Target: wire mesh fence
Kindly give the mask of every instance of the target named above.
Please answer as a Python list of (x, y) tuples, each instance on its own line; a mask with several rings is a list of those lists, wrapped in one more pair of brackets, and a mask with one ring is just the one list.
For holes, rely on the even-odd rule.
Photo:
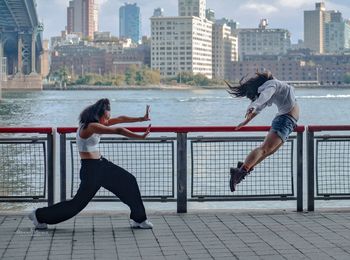
[[(128, 140), (112, 140), (102, 139), (99, 145), (99, 149), (102, 155), (110, 161), (127, 170), (136, 177), (143, 197), (174, 198), (174, 142), (163, 140), (136, 141)], [(71, 196), (73, 197), (76, 193), (80, 183), (79, 174), (81, 163), (75, 140), (70, 142), (72, 161), (72, 175)], [(113, 194), (101, 187), (95, 197), (116, 197)]]
[(17, 141), (8, 141), (5, 139), (0, 139), (0, 198), (45, 198), (46, 194), (46, 141), (41, 141), (28, 139), (26, 140), (22, 139)]
[(316, 138), (316, 186), (316, 192), (317, 196), (340, 195), (350, 195), (350, 162), (349, 158), (350, 150), (350, 138), (340, 138), (327, 136), (327, 138)]
[(243, 196), (247, 197), (278, 196), (285, 197), (290, 196), (294, 196), (294, 169), (294, 145), (295, 139), (293, 138), (287, 141), (274, 155), (267, 158), (249, 175), (237, 186), (237, 190), (234, 194), (230, 192), (229, 188), (230, 167), (236, 167), (238, 161), (243, 161), (250, 151), (259, 146), (263, 140), (262, 138), (256, 138), (246, 137), (248, 138), (204, 139), (196, 140), (191, 142), (192, 164), (192, 197), (222, 197)]

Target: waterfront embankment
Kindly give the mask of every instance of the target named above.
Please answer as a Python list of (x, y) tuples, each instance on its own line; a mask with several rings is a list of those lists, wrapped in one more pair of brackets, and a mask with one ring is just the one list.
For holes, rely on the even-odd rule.
[(191, 90), (200, 88), (203, 89), (223, 89), (228, 87), (224, 85), (212, 86), (202, 86), (182, 85), (162, 85), (164, 84), (158, 85), (131, 85), (133, 86), (128, 85), (118, 86), (114, 85), (110, 86), (104, 85), (71, 85), (64, 87), (60, 87), (56, 85), (50, 84), (44, 84), (43, 86), (43, 90), (149, 90), (153, 89), (158, 90)]
[[(227, 85), (203, 86), (195, 86), (182, 84), (174, 85), (166, 85), (162, 84), (158, 85), (132, 85), (134, 86), (126, 85), (118, 86), (114, 85), (110, 86), (106, 85), (70, 85), (65, 87), (61, 87), (53, 84), (43, 84), (43, 90), (185, 90), (208, 89), (227, 89)], [(300, 85), (294, 85), (294, 87), (298, 88), (321, 89), (345, 89), (350, 88), (350, 84), (344, 84), (342, 85), (306, 85), (308, 86)]]

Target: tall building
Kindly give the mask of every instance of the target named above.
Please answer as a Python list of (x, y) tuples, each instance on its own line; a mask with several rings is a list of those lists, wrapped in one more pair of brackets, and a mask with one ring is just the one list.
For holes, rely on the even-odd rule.
[(151, 68), (159, 70), (162, 77), (172, 77), (184, 72), (200, 73), (207, 76), (208, 78), (212, 78), (212, 29), (213, 23), (205, 18), (205, 0), (179, 0), (179, 16), (175, 17), (151, 17)]
[(305, 47), (320, 54), (324, 53), (324, 28), (325, 22), (329, 21), (329, 15), (326, 11), (324, 2), (320, 2), (315, 4), (316, 6), (315, 10), (304, 11), (304, 43)]
[(330, 14), (331, 18), (329, 22), (325, 23), (324, 42), (325, 53), (341, 53), (345, 51), (350, 49), (350, 25), (349, 21), (344, 20), (341, 13), (337, 11), (331, 11)]
[(99, 30), (99, 6), (96, 2), (95, 4), (94, 13), (94, 32), (98, 32)]
[(131, 38), (135, 43), (139, 43), (141, 39), (141, 18), (140, 9), (137, 5), (136, 3), (132, 4), (125, 3), (123, 7), (122, 5), (119, 10), (119, 34), (120, 38)]
[(181, 16), (194, 16), (202, 18), (205, 18), (206, 16), (206, 0), (178, 0), (178, 15)]
[(237, 36), (233, 35), (231, 31), (231, 27), (224, 23), (216, 22), (213, 27), (213, 49), (212, 53), (213, 71), (213, 77), (217, 79), (229, 79), (232, 72), (231, 70), (232, 66), (232, 62), (238, 61), (238, 40)]
[(340, 53), (345, 51), (350, 48), (350, 26), (349, 22), (344, 20), (342, 16), (341, 12), (332, 10), (327, 11), (324, 2), (318, 2), (316, 6), (315, 10), (309, 11), (304, 11), (304, 39), (305, 47), (319, 54), (328, 53)]
[(239, 54), (240, 60), (243, 60), (245, 55), (272, 55), (285, 54), (291, 48), (291, 44), (290, 31), (283, 29), (271, 29), (267, 28), (268, 24), (266, 19), (262, 19), (259, 24), (259, 28), (247, 28), (237, 29), (233, 31), (238, 35), (239, 44), (238, 42)]
[(95, 0), (71, 0), (67, 9), (67, 31), (70, 35), (70, 33), (81, 33), (85, 37), (89, 37), (93, 40), (94, 32), (98, 30), (98, 9), (96, 4), (95, 6)]
[(67, 8), (67, 25), (66, 29), (68, 34), (70, 34), (74, 32), (74, 1), (70, 1), (69, 4), (69, 6)]

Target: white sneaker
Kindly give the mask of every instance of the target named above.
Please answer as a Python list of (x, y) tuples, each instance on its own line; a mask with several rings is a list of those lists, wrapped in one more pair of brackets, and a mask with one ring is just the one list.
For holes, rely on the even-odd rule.
[(35, 226), (35, 229), (39, 229), (44, 230), (42, 229), (47, 229), (47, 225), (46, 223), (42, 223), (38, 222), (36, 215), (36, 209), (32, 211), (28, 216), (28, 218), (32, 221), (34, 226)]
[(146, 220), (140, 223), (133, 221), (135, 220), (130, 220), (130, 224), (131, 228), (149, 229), (152, 229), (153, 228), (153, 224), (149, 221), (146, 218)]

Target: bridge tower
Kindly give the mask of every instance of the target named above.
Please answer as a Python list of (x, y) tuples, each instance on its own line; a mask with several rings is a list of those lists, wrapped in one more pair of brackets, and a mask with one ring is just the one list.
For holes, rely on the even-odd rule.
[(42, 82), (40, 72), (40, 55), (43, 49), (42, 44), (42, 37), (43, 25), (39, 23), (36, 11), (36, 5), (35, 0), (0, 0), (0, 58), (5, 60), (3, 72), (3, 74), (5, 70), (7, 75), (6, 80), (2, 79), (2, 89), (42, 89)]

